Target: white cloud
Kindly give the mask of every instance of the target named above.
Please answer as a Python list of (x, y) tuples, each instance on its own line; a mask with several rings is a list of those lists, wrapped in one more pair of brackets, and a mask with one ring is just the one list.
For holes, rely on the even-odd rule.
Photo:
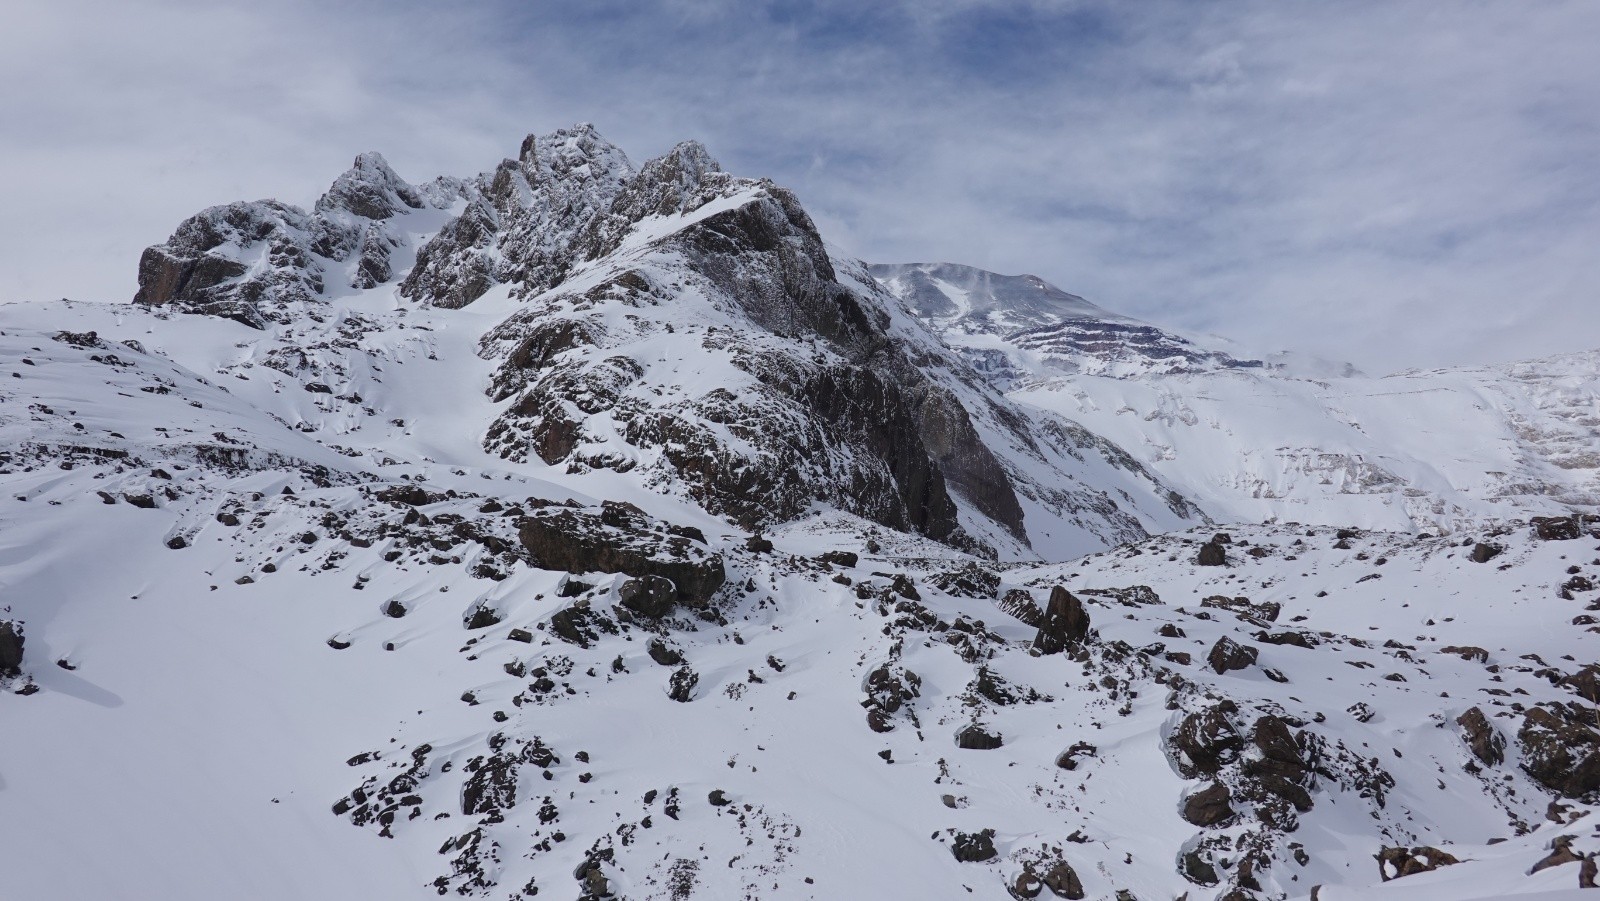
[(873, 259), (946, 259), (1040, 275), (1113, 308), (1270, 347), (1297, 347), (1383, 369), (1539, 354), (1600, 344), (1600, 185), (1591, 172), (1600, 147), (1600, 62), (1587, 43), (1600, 29), (1600, 6), (1585, 2), (1136, 3), (1046, 2), (791, 5), (761, 2), (365, 4), (358, 5), (26, 2), (0, 41), (0, 115), (10, 126), (0, 148), (11, 213), (0, 226), (0, 298), (68, 295), (112, 299), (131, 296), (137, 253), (201, 206), (248, 196), (308, 202), (362, 149), (381, 149), (407, 178), (478, 172), (514, 150), (520, 134), (589, 119), (640, 160), (688, 137), (703, 139), (730, 169), (793, 185), (834, 240)]

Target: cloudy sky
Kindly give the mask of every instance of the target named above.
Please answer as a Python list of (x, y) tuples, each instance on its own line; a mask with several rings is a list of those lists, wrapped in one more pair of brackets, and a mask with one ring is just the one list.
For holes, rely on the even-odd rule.
[(1034, 0), (803, 3), (736, 0), (439, 3), (383, 0), (350, 3), (12, 0), (0, 38), (0, 159), (6, 216), (0, 217), (0, 299), (129, 299), (139, 252), (204, 205), (270, 196), (307, 204), (362, 150), (379, 149), (406, 178), (475, 173), (514, 153), (522, 135), (589, 120), (640, 163), (688, 137), (703, 140), (731, 172), (768, 176), (795, 189), (831, 240), (867, 260), (956, 260), (1008, 273), (1031, 272), (1116, 310), (1176, 326), (1228, 335), (1258, 349), (1291, 348), (1352, 361), (1374, 370), (1492, 361), (1600, 346), (1600, 4), (1587, 0), (1350, 0), (1346, 2)]

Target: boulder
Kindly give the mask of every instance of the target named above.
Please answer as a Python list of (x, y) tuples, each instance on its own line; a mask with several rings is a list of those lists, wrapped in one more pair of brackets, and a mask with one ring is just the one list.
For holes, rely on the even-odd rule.
[(1462, 736), (1474, 756), (1486, 766), (1496, 766), (1504, 761), (1505, 739), (1489, 722), (1482, 710), (1477, 707), (1471, 707), (1455, 720), (1462, 729)]
[(683, 535), (670, 533), (667, 524), (653, 520), (628, 505), (608, 503), (599, 513), (563, 507), (544, 508), (519, 521), (519, 538), (534, 564), (540, 568), (577, 573), (596, 572), (621, 573), (638, 578), (655, 576), (669, 581), (675, 590), (677, 603), (692, 607), (705, 607), (727, 579), (721, 556), (707, 552), (702, 545)]
[(0, 675), (19, 675), (24, 653), (25, 638), (20, 624), (12, 621), (0, 621)]
[(987, 731), (983, 726), (977, 723), (973, 723), (964, 728), (957, 733), (956, 740), (958, 748), (974, 750), (989, 750), (1003, 747), (1003, 739), (1000, 734)]
[(1529, 876), (1542, 870), (1566, 864), (1585, 861), (1585, 857), (1573, 851), (1571, 845), (1574, 837), (1570, 835), (1563, 835), (1552, 839), (1550, 846), (1550, 853), (1532, 866), (1528, 872)]
[(1227, 636), (1223, 636), (1214, 644), (1207, 657), (1208, 663), (1219, 675), (1234, 670), (1242, 670), (1256, 663), (1259, 654), (1254, 647), (1239, 644)]
[(859, 557), (857, 553), (839, 550), (834, 550), (822, 554), (819, 559), (824, 563), (847, 568), (853, 568), (858, 565)]
[(1468, 556), (1472, 562), (1482, 563), (1487, 562), (1503, 552), (1503, 548), (1495, 544), (1478, 542)]
[(1532, 707), (1527, 710), (1517, 736), (1522, 749), (1522, 769), (1534, 780), (1547, 789), (1572, 798), (1578, 798), (1600, 789), (1600, 735), (1583, 723), (1576, 721), (1565, 707)]
[(618, 596), (622, 605), (635, 613), (648, 618), (660, 618), (671, 613), (677, 601), (677, 590), (671, 581), (663, 577), (650, 575), (639, 578), (631, 578), (623, 582), (619, 589)]
[(1227, 714), (1231, 712), (1231, 701), (1187, 715), (1173, 731), (1167, 741), (1176, 767), (1185, 778), (1195, 778), (1202, 775), (1215, 774), (1223, 764), (1235, 759), (1244, 746), (1244, 739), (1230, 723)]
[(1197, 566), (1222, 566), (1227, 565), (1227, 557), (1224, 545), (1212, 541), (1202, 545), (1196, 559)]
[(1381, 880), (1385, 882), (1398, 878), (1419, 873), (1434, 871), (1443, 866), (1459, 863), (1458, 859), (1446, 852), (1428, 846), (1408, 847), (1392, 847), (1384, 846), (1376, 856), (1379, 866)]
[(976, 833), (955, 833), (952, 844), (952, 854), (958, 862), (982, 862), (993, 858), (998, 854), (992, 841), (996, 831), (992, 829), (985, 829)]
[(1086, 638), (1090, 627), (1090, 617), (1082, 602), (1063, 587), (1057, 585), (1052, 591), (1032, 647), (1045, 654), (1059, 653), (1069, 646), (1078, 644)]
[(1204, 827), (1221, 823), (1233, 817), (1234, 813), (1231, 804), (1232, 795), (1227, 786), (1220, 782), (1213, 782), (1205, 788), (1188, 796), (1184, 803), (1182, 815), (1185, 820), (1194, 825)]
[(1580, 538), (1583, 533), (1581, 514), (1574, 514), (1569, 516), (1551, 517), (1532, 517), (1531, 526), (1534, 536), (1540, 540), (1574, 540)]

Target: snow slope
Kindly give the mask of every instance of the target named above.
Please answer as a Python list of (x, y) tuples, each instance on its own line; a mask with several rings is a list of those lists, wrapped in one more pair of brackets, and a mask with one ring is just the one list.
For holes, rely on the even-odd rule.
[[(1110, 406), (1185, 387), (1181, 403), (1241, 406), (1273, 376), (1211, 356), (1174, 374), (1141, 350), (1101, 375), (1017, 383), (1007, 398), (861, 266), (828, 247), (788, 191), (724, 173), (693, 143), (637, 168), (587, 127), (535, 138), (484, 176), (411, 186), (367, 154), (309, 211), (267, 201), (206, 210), (146, 256), (139, 304), (60, 303), (0, 306), (0, 837), (8, 898), (656, 898), (1272, 898), (1542, 896), (1577, 885), (1580, 855), (1600, 850), (1591, 815), (1600, 789), (1593, 655), (1600, 535), (1592, 519), (1510, 524), (1525, 502), (1489, 501), (1507, 522), (1485, 522), (1466, 501), (1450, 529), (1354, 530), (1289, 522), (1389, 523), (1376, 490), (1344, 496), (1311, 476), (1259, 510), (1206, 481), (1253, 432), (1167, 423), (1189, 469), (1170, 466)], [(1553, 471), (1582, 472), (1591, 369), (1574, 357), (1561, 368), (1483, 370), (1460, 380), (1524, 386), (1513, 438)], [(1455, 479), (1515, 452), (1463, 428)], [(1384, 851), (1460, 862), (1379, 885)], [(1360, 434), (1420, 456), (1445, 433), (1410, 444), (1363, 407)], [(1260, 525), (1207, 525), (1186, 492), (1217, 519), (1305, 511)], [(966, 321), (997, 293), (963, 286)], [(1421, 468), (1400, 475), (1437, 494), (1446, 491)], [(1369, 400), (1393, 420), (1408, 400)], [(1557, 846), (1563, 861), (1528, 875)]]
[[(1062, 300), (1055, 307), (1016, 297), (1018, 286), (988, 292), (984, 316), (928, 317), (949, 343), (990, 362), (980, 367), (1015, 400), (1063, 415), (1112, 440), (1219, 521), (1295, 520), (1390, 529), (1457, 530), (1482, 522), (1600, 507), (1600, 350), (1502, 365), (1405, 372), (1377, 379), (1348, 368), (1304, 366), (1295, 360), (1245, 362), (1150, 325), (1119, 333), (1128, 319)], [(957, 273), (969, 283), (1008, 284), (1032, 277), (1009, 278), (946, 264), (875, 266), (892, 291), (914, 303), (917, 277), (948, 292)], [(1071, 341), (1040, 344), (1036, 337), (1052, 321), (1083, 323)], [(1040, 282), (1036, 294), (1079, 300)]]

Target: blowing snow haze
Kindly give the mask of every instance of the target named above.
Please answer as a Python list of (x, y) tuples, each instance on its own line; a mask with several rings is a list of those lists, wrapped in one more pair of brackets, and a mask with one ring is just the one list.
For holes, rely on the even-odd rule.
[(1593, 222), (1574, 159), (1592, 135), (1562, 104), (1593, 91), (1573, 37), (1592, 13), (1577, 5), (1442, 11), (1402, 3), (1286, 12), (1276, 5), (941, 4), (873, 11), (691, 3), (626, 10), (237, 7), (31, 8), (0, 59), (56, 91), (0, 98), (35, 127), (1, 146), (22, 204), (2, 242), (17, 299), (0, 304), (0, 828), (7, 891), (27, 899), (856, 899), (1582, 899), (1595, 882), (1600, 794), (1600, 362), (1581, 298)]

